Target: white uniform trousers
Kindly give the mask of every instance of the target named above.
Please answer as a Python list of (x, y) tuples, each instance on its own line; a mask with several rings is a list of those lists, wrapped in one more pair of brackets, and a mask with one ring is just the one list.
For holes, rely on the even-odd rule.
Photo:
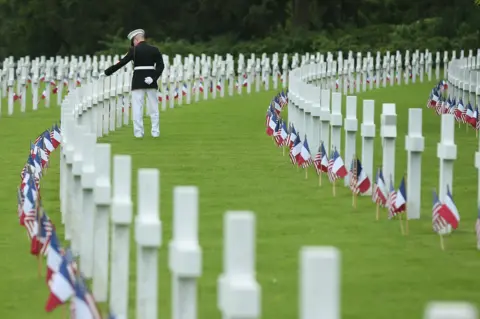
[(144, 131), (143, 116), (144, 112), (143, 110), (146, 94), (147, 106), (147, 113), (150, 117), (152, 126), (151, 131), (151, 135), (154, 137), (158, 137), (160, 133), (159, 122), (159, 113), (158, 104), (157, 89), (136, 89), (131, 91), (132, 101), (132, 112), (134, 132), (135, 137), (144, 137)]

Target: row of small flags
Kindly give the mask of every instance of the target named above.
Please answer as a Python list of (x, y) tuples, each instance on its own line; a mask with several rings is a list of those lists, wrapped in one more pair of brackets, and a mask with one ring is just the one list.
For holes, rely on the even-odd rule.
[(433, 88), (427, 101), (426, 108), (434, 109), (437, 115), (446, 114), (453, 114), (456, 120), (460, 124), (467, 124), (477, 131), (480, 129), (480, 115), (478, 107), (476, 105), (475, 109), (469, 101), (466, 105), (461, 97), (457, 100), (455, 97), (446, 96), (448, 85), (446, 81), (442, 80)]
[[(281, 116), (282, 112), (288, 104), (287, 93), (279, 92), (272, 100), (267, 109), (265, 125), (267, 135), (272, 137), (276, 146), (288, 150), (291, 164), (305, 169), (305, 176), (308, 177), (307, 168), (313, 165), (319, 177), (319, 182), (321, 186), (322, 175), (326, 173), (329, 180), (333, 185), (333, 193), (335, 197), (335, 184), (336, 180), (345, 178), (348, 174), (350, 180), (349, 187), (354, 197), (354, 207), (356, 207), (356, 198), (358, 194), (364, 194), (371, 188), (371, 182), (363, 168), (360, 160), (354, 154), (348, 171), (340, 154), (337, 149), (333, 146), (329, 156), (322, 141), (316, 154), (312, 158), (306, 134), (302, 143), (299, 133), (291, 122), (288, 126)], [(407, 207), (407, 196), (406, 175), (403, 176), (398, 189), (394, 187), (392, 179), (390, 177), (390, 186), (386, 184), (381, 167), (377, 169), (372, 191), (372, 200), (377, 206), (376, 218), (379, 219), (379, 208), (386, 208), (388, 212), (388, 218), (393, 219), (397, 218), (401, 220), (404, 214), (407, 226), (405, 231), (402, 220), (401, 225), (402, 233), (408, 233), (408, 221), (406, 217)], [(441, 244), (443, 249), (443, 235), (448, 234), (453, 230), (458, 228), (460, 217), (449, 188), (447, 185), (447, 193), (443, 204), (438, 198), (436, 191), (433, 191), (432, 222), (432, 228), (441, 238)], [(477, 232), (480, 243), (480, 213), (479, 215)]]
[(315, 157), (312, 157), (306, 134), (302, 142), (300, 133), (295, 128), (293, 124), (287, 125), (281, 116), (282, 111), (288, 104), (288, 100), (287, 93), (282, 92), (273, 98), (267, 110), (266, 117), (266, 134), (272, 137), (277, 147), (281, 147), (289, 151), (289, 157), (292, 165), (306, 169), (305, 170), (306, 177), (308, 177), (308, 167), (313, 166), (318, 174), (320, 183), (323, 174), (327, 174), (329, 180), (333, 185), (335, 195), (335, 190), (336, 180), (345, 178), (349, 173), (351, 177), (351, 183), (350, 188), (354, 194), (365, 193), (370, 187), (370, 181), (362, 168), (360, 160), (357, 158), (352, 159), (350, 171), (348, 171), (340, 154), (336, 148), (332, 147), (329, 158), (323, 142), (321, 144)]
[(82, 319), (100, 319), (101, 317), (92, 295), (87, 287), (85, 279), (78, 270), (77, 264), (70, 249), (62, 247), (56, 232), (55, 226), (43, 207), (41, 195), (41, 180), (48, 170), (50, 155), (60, 146), (62, 138), (59, 126), (55, 124), (51, 129), (47, 129), (39, 135), (31, 145), (29, 155), (20, 175), (21, 181), (17, 191), (17, 211), (20, 225), (26, 229), (30, 244), (30, 253), (37, 257), (39, 268), (39, 276), (41, 276), (43, 256), (46, 256), (46, 282), (49, 289), (49, 293), (45, 307), (46, 312), (50, 312), (70, 301), (70, 308), (71, 318)]
[[(205, 81), (203, 77), (200, 77), (199, 82), (195, 81), (192, 88), (192, 92), (196, 93), (197, 89), (200, 93), (204, 93), (204, 85)], [(170, 100), (169, 88), (165, 87), (163, 89), (163, 94), (159, 92), (158, 95), (158, 102), (162, 102), (164, 95), (167, 102)], [(188, 87), (186, 83), (181, 84), (181, 92), (182, 96), (187, 96)], [(172, 88), (173, 92), (173, 99), (179, 99), (180, 91), (178, 87)], [(222, 83), (219, 77), (217, 81), (215, 88), (219, 93), (222, 89)], [(248, 79), (247, 74), (244, 74), (243, 78), (242, 87), (246, 87), (248, 83)], [(209, 92), (213, 92), (213, 81), (210, 81)], [(235, 80), (235, 88), (238, 88), (239, 86), (238, 80)]]
[[(406, 204), (407, 202), (405, 176), (401, 180), (399, 188), (396, 192), (394, 188), (393, 183), (390, 179), (390, 186), (388, 189), (383, 176), (382, 170), (378, 168), (372, 194), (372, 200), (377, 206), (389, 208), (389, 219), (397, 215), (397, 214), (406, 212), (407, 208)], [(432, 223), (433, 230), (440, 235), (449, 234), (453, 229), (457, 229), (459, 224), (460, 218), (458, 211), (449, 188), (447, 185), (447, 192), (444, 203), (441, 202), (438, 197), (437, 192), (433, 190)]]
[[(82, 81), (80, 74), (81, 73), (77, 73), (76, 80), (76, 85), (81, 87)], [(69, 81), (68, 77), (63, 77), (63, 81), (62, 79), (63, 85), (64, 87), (68, 87), (69, 83)], [(56, 87), (57, 87), (57, 84), (55, 80), (51, 80), (50, 83), (51, 86)], [(46, 80), (45, 76), (41, 76), (40, 81), (41, 82), (45, 82)], [(31, 79), (32, 78), (28, 77), (28, 83), (31, 83)]]
[[(192, 92), (196, 93), (197, 89), (200, 93), (204, 93), (204, 87), (205, 79), (202, 77), (200, 77), (199, 82), (195, 81), (192, 88)], [(163, 88), (163, 94), (159, 92), (158, 95), (158, 101), (162, 102), (164, 95), (167, 102), (170, 100), (170, 95), (167, 87)], [(182, 96), (187, 96), (188, 87), (186, 83), (181, 84), (181, 92)], [(180, 91), (178, 87), (173, 87), (173, 99), (179, 99)], [(248, 85), (248, 77), (247, 73), (243, 73), (243, 80), (241, 86), (246, 88)], [(222, 89), (222, 83), (220, 77), (217, 81), (215, 88), (219, 93)], [(210, 82), (209, 87), (209, 92), (213, 92), (213, 81), (208, 81)], [(237, 78), (235, 81), (235, 87), (237, 90), (240, 85)], [(280, 78), (284, 77), (283, 76), (280, 71), (276, 74)], [(261, 81), (265, 82), (267, 78), (265, 75)]]
[[(58, 92), (58, 86), (56, 81), (55, 80), (51, 80), (47, 85), (46, 83), (46, 87), (42, 92), (41, 99), (45, 99), (47, 95), (47, 89), (51, 89), (52, 94), (57, 94)], [(21, 95), (14, 92), (13, 97), (13, 101), (15, 102), (21, 100), (22, 96)], [(69, 83), (68, 77), (64, 77), (63, 80), (63, 85), (64, 87), (68, 87)], [(81, 86), (82, 81), (79, 75), (78, 75), (76, 80), (76, 84), (77, 86)], [(40, 77), (40, 82), (45, 82), (45, 76)], [(31, 83), (31, 77), (27, 77), (27, 83), (30, 83)], [(7, 88), (7, 92), (8, 92), (10, 88)], [(26, 86), (26, 88), (28, 88), (28, 84)]]
[[(426, 108), (434, 109), (437, 115), (446, 114), (452, 114), (458, 124), (466, 124), (466, 128), (471, 127), (475, 130), (477, 135), (480, 128), (480, 112), (478, 106), (473, 107), (470, 101), (465, 104), (462, 98), (451, 97), (448, 93), (448, 82), (442, 79), (438, 84), (434, 86), (427, 101)], [(441, 233), (448, 233), (453, 229), (457, 229), (460, 217), (454, 203), (449, 190), (444, 203), (439, 200), (436, 193), (433, 194), (433, 216), (439, 216), (438, 221), (433, 227), (436, 232)], [(475, 227), (478, 249), (480, 249), (480, 209), (479, 211)]]
[[(200, 93), (204, 93), (204, 85), (205, 81), (202, 76), (199, 81), (194, 83), (192, 90), (194, 93), (198, 89)], [(169, 90), (166, 86), (163, 89), (163, 94), (159, 92), (157, 96), (159, 103), (163, 101), (163, 95), (168, 102), (170, 98)], [(52, 94), (58, 94), (58, 88), (57, 84), (55, 80), (51, 80), (49, 84)], [(180, 89), (177, 87), (172, 88), (173, 92), (173, 98), (178, 100), (180, 93)], [(186, 82), (181, 85), (181, 92), (182, 96), (186, 96), (188, 89)], [(219, 93), (222, 89), (222, 83), (219, 77), (215, 86), (216, 89)], [(246, 73), (243, 76), (242, 86), (246, 87), (248, 83), (248, 77)], [(20, 94), (14, 93), (13, 98), (14, 101), (18, 101), (22, 98)], [(41, 99), (45, 99), (47, 95), (47, 87), (42, 91)], [(76, 82), (76, 86), (81, 86), (81, 78), (78, 74)], [(66, 76), (63, 80), (64, 87), (68, 87), (69, 82)], [(210, 81), (209, 92), (213, 92), (214, 87), (213, 85), (213, 81)], [(239, 87), (238, 78), (235, 81), (235, 88)], [(43, 75), (40, 79), (41, 82), (45, 82), (45, 78)], [(30, 76), (27, 81), (31, 83)]]

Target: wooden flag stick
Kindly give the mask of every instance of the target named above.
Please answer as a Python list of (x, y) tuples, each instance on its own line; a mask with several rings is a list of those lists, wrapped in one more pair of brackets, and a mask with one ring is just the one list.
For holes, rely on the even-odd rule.
[(440, 247), (443, 252), (445, 249), (445, 247), (443, 235), (439, 234), (440, 240)]
[(308, 167), (305, 167), (305, 179), (308, 179)]
[(380, 206), (378, 201), (377, 199), (376, 208), (376, 219), (378, 222), (380, 215)]
[(405, 234), (408, 235), (409, 235), (409, 225), (407, 211), (405, 211)]
[(404, 227), (403, 223), (402, 214), (400, 214), (402, 213), (398, 214), (400, 223), (400, 227), (402, 235), (405, 235)]
[(322, 186), (322, 171), (320, 170), (319, 176), (318, 181), (319, 179), (319, 186)]
[(353, 198), (353, 206), (356, 210), (357, 208), (357, 196), (358, 198), (357, 193), (355, 190)]
[(333, 195), (335, 198), (336, 194), (336, 178), (333, 183)]
[(282, 155), (285, 156), (285, 146), (282, 146)]

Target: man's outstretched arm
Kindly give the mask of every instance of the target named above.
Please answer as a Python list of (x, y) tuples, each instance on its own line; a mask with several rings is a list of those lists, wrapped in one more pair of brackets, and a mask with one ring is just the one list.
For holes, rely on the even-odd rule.
[(118, 70), (124, 66), (133, 59), (134, 49), (135, 48), (131, 47), (130, 48), (127, 54), (117, 63), (106, 69), (104, 72), (106, 76), (109, 76), (114, 73)]

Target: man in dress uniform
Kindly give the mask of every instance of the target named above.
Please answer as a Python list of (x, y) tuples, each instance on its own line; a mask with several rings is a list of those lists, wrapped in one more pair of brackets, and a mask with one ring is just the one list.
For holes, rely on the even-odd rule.
[(134, 132), (135, 137), (140, 138), (144, 136), (143, 113), (144, 100), (146, 94), (147, 100), (147, 111), (151, 118), (152, 126), (151, 133), (153, 137), (159, 137), (160, 133), (159, 124), (159, 116), (157, 92), (158, 88), (157, 80), (161, 75), (164, 69), (164, 64), (162, 56), (158, 48), (150, 45), (145, 42), (145, 31), (141, 29), (137, 29), (128, 34), (128, 38), (131, 42), (131, 46), (127, 54), (116, 64), (108, 68), (104, 72), (108, 77), (131, 61), (133, 62), (133, 74), (131, 87), (132, 93), (132, 101)]

